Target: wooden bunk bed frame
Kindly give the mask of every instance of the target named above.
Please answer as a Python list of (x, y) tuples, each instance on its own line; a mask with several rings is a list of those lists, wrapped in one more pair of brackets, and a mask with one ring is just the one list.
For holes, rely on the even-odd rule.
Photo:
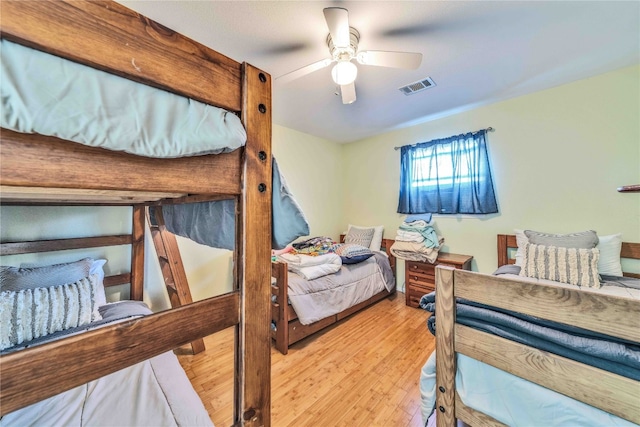
[[(271, 331), (271, 336), (275, 341), (276, 349), (286, 356), (289, 346), (383, 299), (396, 293), (396, 287), (391, 293), (384, 289), (367, 300), (341, 312), (308, 325), (301, 324), (295, 311), (289, 303), (288, 292), (288, 274), (287, 263), (277, 261), (271, 263), (271, 274), (274, 279), (271, 288), (271, 293), (274, 299), (271, 304), (271, 317), (276, 329)], [(396, 270), (396, 258), (389, 250), (395, 241), (391, 239), (383, 239), (381, 246), (389, 258), (390, 264), (395, 277)], [(340, 241), (344, 242), (344, 235), (340, 235)]]
[[(436, 367), (437, 389), (436, 406), (438, 426), (454, 426), (457, 418), (471, 425), (503, 426), (503, 424), (488, 416), (463, 404), (455, 389), (456, 364), (455, 353), (460, 353), (635, 423), (640, 423), (640, 408), (637, 394), (640, 382), (630, 379), (568, 359), (458, 324), (455, 318), (455, 299), (460, 298), (571, 325), (640, 343), (640, 331), (637, 324), (640, 314), (639, 301), (576, 291), (571, 289), (557, 288), (495, 276), (441, 267), (436, 267), (437, 290), (436, 309), (439, 315), (436, 324)], [(515, 235), (498, 235), (498, 257), (500, 266), (513, 263), (509, 255), (510, 250), (517, 248)], [(623, 243), (621, 258), (640, 259), (640, 243)], [(638, 274), (625, 273), (626, 277), (639, 277)]]
[[(2, 38), (142, 83), (238, 113), (248, 133), (245, 148), (227, 154), (171, 159), (152, 159), (96, 148), (41, 135), (22, 134), (2, 129), (0, 145), (0, 188), (3, 204), (131, 204), (139, 225), (144, 223), (144, 205), (232, 198), (237, 202), (235, 266), (235, 290), (230, 293), (113, 326), (107, 327), (0, 357), (2, 415), (226, 328), (236, 327), (234, 425), (270, 426), (270, 298), (271, 197), (271, 77), (253, 66), (233, 60), (150, 20), (113, 1), (2, 1), (0, 22)], [(143, 253), (142, 229), (134, 229), (133, 236), (119, 236), (114, 240), (132, 242), (134, 248), (131, 274), (132, 298), (141, 300)], [(64, 244), (75, 248), (73, 238)]]

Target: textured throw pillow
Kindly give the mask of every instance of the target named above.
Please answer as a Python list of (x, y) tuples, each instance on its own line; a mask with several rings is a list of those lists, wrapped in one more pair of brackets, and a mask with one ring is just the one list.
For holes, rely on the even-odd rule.
[(344, 242), (349, 243), (360, 245), (369, 248), (371, 244), (375, 231), (374, 227), (368, 228), (363, 228), (351, 226), (348, 230)]
[(44, 287), (57, 286), (69, 283), (73, 283), (89, 276), (91, 268), (93, 264), (93, 260), (88, 258), (72, 262), (39, 267), (22, 268), (7, 266), (0, 266), (0, 291), (17, 291), (27, 289), (32, 289)]
[(334, 245), (331, 250), (335, 253), (341, 257), (343, 264), (355, 264), (364, 261), (374, 255), (372, 251), (367, 247), (361, 245), (349, 243)]
[(540, 245), (570, 248), (578, 248), (591, 249), (595, 248), (598, 243), (598, 237), (596, 232), (592, 230), (567, 234), (550, 234), (529, 230), (525, 230), (525, 234), (527, 237), (529, 243)]
[(622, 234), (618, 234), (603, 236), (599, 236), (599, 244), (595, 247), (599, 250), (600, 254), (598, 265), (599, 273), (603, 275), (617, 276), (621, 276), (623, 275), (620, 256), (622, 245)]
[(600, 288), (598, 269), (599, 249), (572, 248), (538, 245), (530, 243), (525, 246), (520, 276), (544, 279), (585, 287)]
[(367, 229), (374, 228), (374, 233), (372, 239), (369, 245), (365, 245), (373, 251), (380, 251), (383, 238), (384, 228), (382, 225), (369, 227), (357, 226), (349, 224), (348, 227), (348, 231), (352, 228), (361, 229)]
[(87, 324), (100, 318), (95, 300), (96, 275), (80, 279), (76, 282), (57, 286), (30, 288), (14, 291), (0, 291), (0, 325), (0, 350), (60, 331)]

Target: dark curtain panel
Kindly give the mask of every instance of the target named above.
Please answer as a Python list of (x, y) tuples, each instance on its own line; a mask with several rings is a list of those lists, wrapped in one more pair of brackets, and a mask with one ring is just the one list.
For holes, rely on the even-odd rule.
[(410, 214), (423, 213), (457, 214), (488, 214), (498, 212), (486, 146), (485, 129), (477, 132), (440, 139), (401, 148), (401, 171), (398, 213)]

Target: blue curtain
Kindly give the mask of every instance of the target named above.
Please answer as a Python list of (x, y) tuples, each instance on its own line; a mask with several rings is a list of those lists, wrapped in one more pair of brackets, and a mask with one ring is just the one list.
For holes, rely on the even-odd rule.
[(399, 203), (397, 212), (406, 214), (427, 213), (452, 214), (489, 214), (498, 212), (486, 146), (486, 129), (477, 132), (465, 134), (414, 145), (401, 147), (401, 169)]

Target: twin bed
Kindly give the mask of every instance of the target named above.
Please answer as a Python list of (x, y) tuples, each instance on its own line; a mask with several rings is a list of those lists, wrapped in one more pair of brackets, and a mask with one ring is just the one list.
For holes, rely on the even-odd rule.
[[(3, 354), (0, 358), (2, 377), (0, 391), (2, 424), (46, 424), (199, 425), (211, 422), (170, 350), (231, 326), (236, 329), (234, 413), (234, 425), (270, 425), (270, 234), (263, 231), (271, 229), (271, 76), (245, 63), (239, 63), (111, 1), (2, 1), (3, 111), (0, 150), (0, 188), (3, 204), (104, 205), (133, 205), (134, 226), (131, 235), (90, 237), (41, 242), (3, 242), (2, 255), (126, 244), (131, 245), (131, 273), (105, 278), (104, 285), (131, 283), (131, 300), (142, 300), (144, 261), (144, 214), (146, 206), (233, 200), (232, 225), (225, 232), (234, 236), (234, 290), (226, 294), (153, 315), (140, 306), (141, 313), (93, 329), (84, 332)], [(96, 283), (89, 275), (90, 297), (77, 304), (95, 304)], [(86, 80), (75, 70), (93, 68), (101, 77)], [(28, 407), (35, 404), (38, 411), (50, 411), (36, 419)], [(14, 290), (15, 298), (36, 290)], [(43, 70), (42, 55), (54, 60)], [(71, 78), (63, 82), (51, 79), (61, 75)], [(84, 102), (95, 95), (92, 105)]]
[[(310, 280), (289, 270), (288, 263), (280, 261), (272, 261), (272, 271), (273, 281), (271, 289), (272, 295), (272, 337), (278, 350), (284, 354), (288, 353), (289, 346), (337, 322), (362, 309), (395, 293), (395, 257), (389, 252), (394, 240), (382, 239), (379, 250), (373, 250), (374, 255), (362, 262), (341, 266), (337, 272)], [(341, 239), (344, 243), (344, 234)]]
[[(439, 267), (437, 271), (437, 296), (425, 297), (435, 312), (436, 351), (424, 366), (421, 377), (422, 405), (423, 416), (430, 425), (453, 426), (457, 418), (471, 425), (605, 425), (632, 426), (640, 423), (639, 393), (640, 351), (640, 291), (635, 283), (619, 279), (607, 278), (615, 282), (613, 286), (603, 285), (601, 289), (583, 288), (512, 275), (488, 275)], [(514, 259), (508, 255), (518, 247), (515, 236), (498, 235), (499, 266), (514, 264)], [(640, 243), (622, 243), (620, 258), (640, 259)], [(542, 349), (524, 338), (530, 334), (533, 338), (537, 325), (542, 325), (541, 338)], [(485, 323), (479, 313), (488, 308), (494, 323)], [(515, 323), (507, 323), (510, 317), (516, 317)], [(535, 323), (521, 325), (521, 320)], [(638, 274), (624, 273), (637, 278)]]

